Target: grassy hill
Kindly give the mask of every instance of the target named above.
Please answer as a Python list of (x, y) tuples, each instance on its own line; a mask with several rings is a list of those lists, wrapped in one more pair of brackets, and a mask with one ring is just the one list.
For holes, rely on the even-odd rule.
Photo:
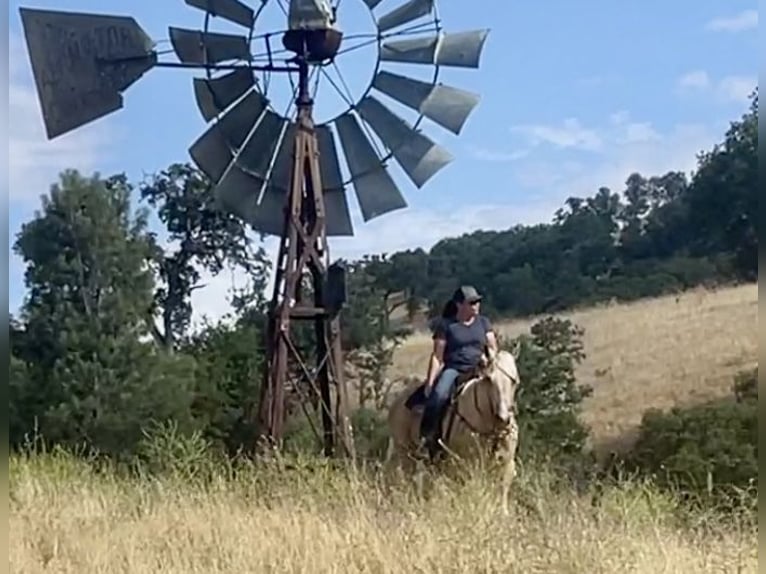
[[(281, 461), (274, 465), (240, 466), (235, 474), (226, 463), (209, 459), (191, 444), (181, 450), (177, 474), (128, 475), (64, 453), (13, 454), (10, 460), (10, 568), (26, 572), (318, 572), (595, 572), (757, 572), (757, 524), (747, 517), (731, 516), (724, 522), (713, 515), (687, 515), (675, 498), (645, 483), (624, 481), (607, 485), (595, 505), (592, 491), (580, 492), (557, 488), (544, 470), (522, 467), (513, 491), (510, 516), (500, 514), (496, 485), (482, 467), (471, 467), (458, 477), (443, 475), (428, 479), (429, 495), (423, 497), (413, 486), (374, 470), (355, 472), (334, 468), (315, 458)], [(693, 403), (728, 394), (732, 374), (757, 362), (757, 285), (747, 285), (713, 292), (700, 290), (675, 297), (570, 312), (564, 315), (585, 328), (586, 361), (579, 366), (579, 379), (595, 387), (584, 414), (602, 448), (627, 437), (647, 408)], [(396, 354), (395, 374), (422, 373), (429, 347), (428, 335), (423, 332), (409, 338)], [(499, 323), (500, 333), (512, 336), (526, 330), (535, 319)]]
[[(591, 427), (594, 446), (599, 450), (618, 448), (628, 442), (644, 411), (651, 407), (666, 408), (676, 405), (690, 405), (729, 394), (733, 374), (757, 364), (758, 340), (758, 288), (756, 283), (711, 291), (699, 288), (682, 294), (626, 304), (614, 304), (561, 313), (565, 317), (583, 327), (586, 358), (577, 368), (578, 383), (591, 385), (594, 391), (584, 404), (584, 420)], [(392, 377), (425, 374), (431, 344), (428, 332), (420, 332), (406, 340), (395, 354)], [(512, 337), (527, 331), (537, 317), (521, 321), (498, 322), (500, 334)]]

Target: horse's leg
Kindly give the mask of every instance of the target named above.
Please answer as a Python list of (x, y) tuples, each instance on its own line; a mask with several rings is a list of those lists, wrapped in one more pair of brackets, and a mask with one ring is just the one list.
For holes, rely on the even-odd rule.
[(515, 459), (518, 442), (518, 424), (514, 416), (512, 417), (508, 428), (502, 437), (499, 442), (500, 452), (498, 457), (504, 464), (504, 470), (502, 484), (501, 504), (503, 514), (507, 516), (509, 513), (509, 498), (511, 486), (516, 476), (516, 463)]
[(387, 445), (387, 449), (384, 460), (385, 466), (389, 466), (393, 459), (395, 452), (395, 445), (393, 437), (389, 437), (388, 443)]

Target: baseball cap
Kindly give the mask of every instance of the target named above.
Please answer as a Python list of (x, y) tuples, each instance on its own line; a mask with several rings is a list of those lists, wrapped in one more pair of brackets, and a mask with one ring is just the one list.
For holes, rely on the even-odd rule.
[(482, 297), (477, 290), (473, 286), (469, 285), (465, 285), (458, 288), (453, 295), (453, 300), (457, 303), (467, 302), (472, 303), (482, 300)]

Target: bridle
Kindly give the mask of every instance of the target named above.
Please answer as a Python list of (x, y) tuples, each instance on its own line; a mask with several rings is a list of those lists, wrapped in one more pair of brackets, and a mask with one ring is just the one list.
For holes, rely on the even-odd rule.
[[(466, 417), (461, 411), (460, 406), (459, 397), (468, 390), (469, 387), (477, 385), (488, 379), (486, 374), (468, 381), (453, 399), (454, 407), (448, 421), (447, 431), (444, 438), (449, 442), (453, 429), (453, 424), (456, 417), (460, 419), (468, 428), (472, 432), (481, 436), (495, 438), (502, 436), (507, 430), (508, 424), (498, 429), (494, 424), (491, 431), (483, 432), (476, 428)], [(473, 408), (482, 418), (485, 414), (479, 403), (478, 393), (474, 392)], [(493, 394), (489, 393), (488, 401), (491, 413), (496, 413), (498, 409), (497, 401), (494, 398)], [(492, 367), (497, 369), (511, 380), (515, 379), (506, 370), (496, 364)], [(515, 410), (515, 401), (511, 406), (511, 410)]]

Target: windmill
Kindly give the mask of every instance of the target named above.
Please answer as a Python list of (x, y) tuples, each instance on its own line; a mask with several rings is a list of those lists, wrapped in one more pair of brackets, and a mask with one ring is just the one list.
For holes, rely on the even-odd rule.
[[(328, 237), (354, 236), (346, 188), (353, 188), (364, 223), (408, 205), (389, 170), (394, 161), (418, 189), (454, 159), (451, 153), (419, 130), (424, 118), (458, 136), (479, 99), (477, 94), (438, 82), (442, 67), (478, 68), (488, 29), (444, 33), (434, 0), (406, 0), (393, 8), (393, 0), (344, 0), (363, 3), (377, 29), (369, 35), (345, 35), (337, 22), (341, 0), (273, 0), (284, 15), (288, 27), (262, 33), (257, 25), (270, 0), (219, 0), (184, 0), (188, 7), (200, 11), (204, 24), (199, 30), (169, 26), (169, 40), (176, 60), (165, 60), (155, 43), (132, 17), (19, 8), (47, 136), (50, 140), (123, 108), (123, 93), (152, 68), (183, 68), (203, 70), (203, 75), (193, 78), (193, 91), (199, 111), (209, 126), (191, 145), (188, 152), (198, 168), (210, 178), (218, 204), (263, 234), (281, 238), (267, 332), (267, 360), (258, 415), (262, 436), (278, 444), (283, 434), (285, 386), (290, 358), (321, 407), (324, 448), (331, 455), (339, 442), (347, 454), (353, 454), (340, 336), (340, 313), (346, 300), (344, 267), (329, 263)], [(339, 89), (328, 70), (333, 69), (344, 84), (337, 62), (355, 47), (343, 45), (353, 40), (377, 46), (377, 59), (369, 86), (355, 99), (346, 97), (347, 109), (324, 122), (314, 122), (314, 96), (322, 78)], [(293, 339), (291, 327), (294, 320), (311, 320), (315, 326), (315, 367), (307, 366)], [(273, 74), (297, 78), (286, 113), (278, 113), (268, 93)], [(385, 69), (386, 64), (433, 68), (430, 81)], [(391, 108), (396, 104), (417, 117), (408, 122)], [(232, 32), (218, 31), (219, 22), (233, 28)], [(310, 298), (305, 293), (307, 270)]]

